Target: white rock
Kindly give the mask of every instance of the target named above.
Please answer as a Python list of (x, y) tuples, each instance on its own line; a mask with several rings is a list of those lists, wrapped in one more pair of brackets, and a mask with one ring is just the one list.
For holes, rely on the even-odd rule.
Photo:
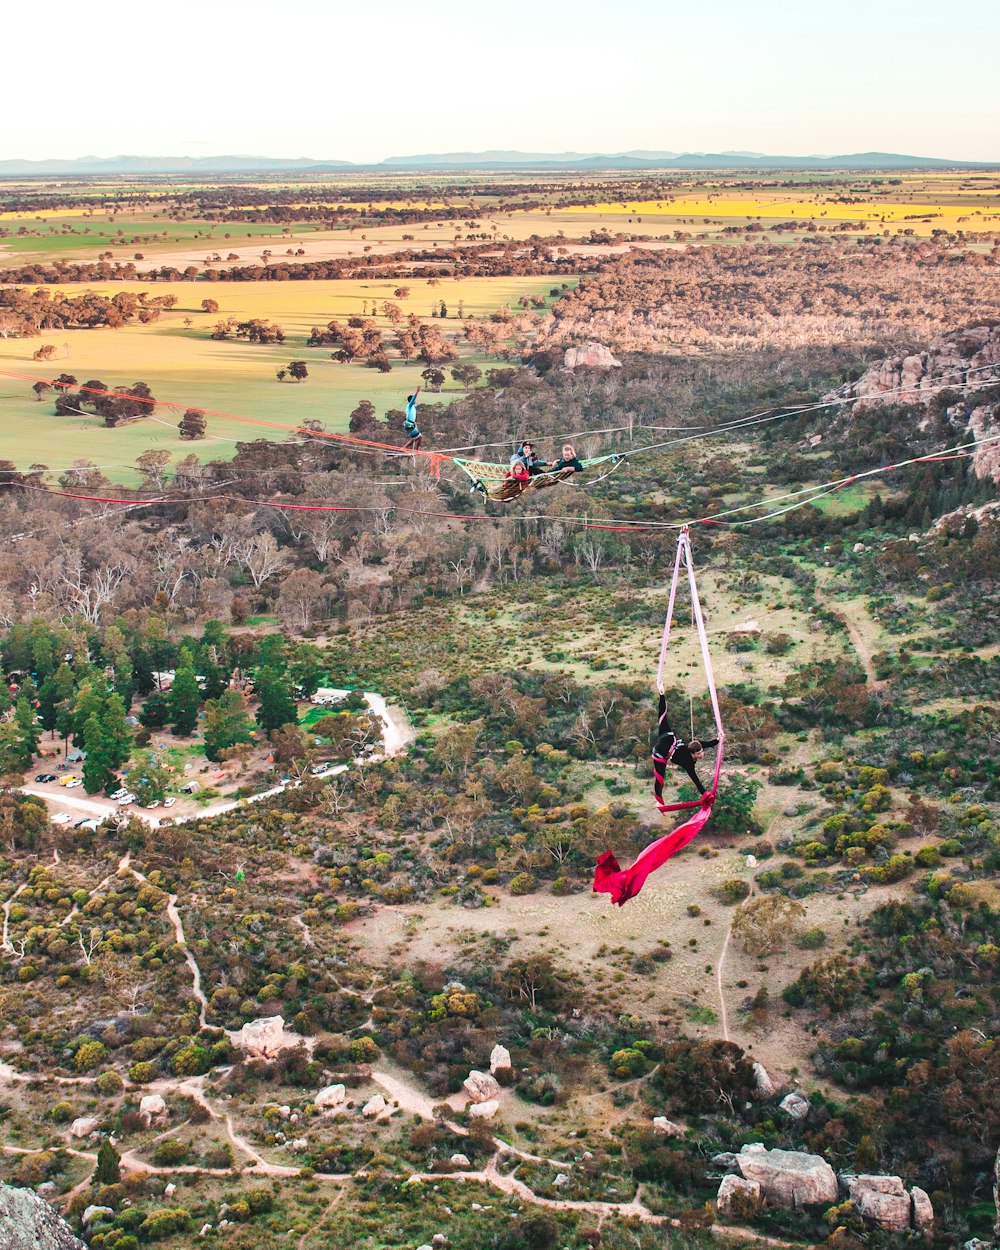
[(750, 1143), (743, 1146), (740, 1152), (741, 1155), (758, 1155), (767, 1153), (767, 1149), (762, 1143)]
[(366, 1102), (362, 1110), (362, 1115), (367, 1118), (372, 1118), (381, 1114), (386, 1108), (387, 1104), (385, 1098), (380, 1094), (376, 1094)]
[(505, 1069), (510, 1070), (512, 1067), (510, 1052), (503, 1045), (496, 1044), (491, 1052), (490, 1059), (490, 1071), (495, 1074), (498, 1070)]
[(557, 1187), (561, 1187), (568, 1183), (569, 1178), (566, 1174), (560, 1173), (555, 1178), (553, 1184)]
[(832, 1203), (837, 1202), (839, 1191), (836, 1176), (829, 1164), (820, 1156), (803, 1152), (765, 1149), (759, 1145), (752, 1147), (745, 1146), (737, 1157), (737, 1165), (745, 1179), (758, 1181), (765, 1198), (777, 1205), (788, 1207), (799, 1207), (807, 1204)]
[(208, 1235), (212, 1230), (213, 1226), (209, 1223), (204, 1223), (200, 1230), (199, 1236), (204, 1237)]
[(291, 1116), (291, 1108), (287, 1105), (284, 1105), (277, 1107), (277, 1112), (282, 1119), (288, 1120)]
[(931, 1201), (927, 1193), (917, 1186), (913, 1186), (911, 1190), (913, 1225), (918, 1229), (929, 1229), (934, 1223), (934, 1213)]
[(442, 1233), (437, 1233), (432, 1238), (432, 1244), (435, 1246), (442, 1246), (447, 1244), (448, 1240), (447, 1236)]
[(167, 1197), (171, 1197), (176, 1191), (176, 1185), (171, 1182), (166, 1185), (164, 1189), (164, 1195)]
[(761, 1201), (761, 1187), (758, 1182), (734, 1175), (726, 1175), (720, 1185), (717, 1196), (718, 1212), (721, 1217), (745, 1218), (749, 1213), (747, 1208), (759, 1205)]
[(886, 1231), (907, 1231), (910, 1227), (911, 1202), (901, 1178), (894, 1176), (862, 1175), (848, 1179), (849, 1196), (858, 1213), (869, 1222)]
[(450, 1163), (454, 1166), (467, 1167), (471, 1166), (469, 1158), (465, 1154), (457, 1153), (451, 1156)]
[(236, 1036), (236, 1044), (252, 1056), (271, 1058), (283, 1049), (297, 1045), (303, 1039), (297, 1034), (285, 1030), (283, 1016), (273, 1016), (256, 1019), (245, 1024)]
[(112, 1217), (115, 1215), (113, 1209), (107, 1206), (99, 1205), (90, 1205), (85, 1210), (82, 1217), (82, 1222), (84, 1227), (88, 1227), (92, 1221), (101, 1216), (106, 1215)]
[(307, 1148), (308, 1144), (307, 1139), (299, 1138), (289, 1142), (289, 1148), (293, 1150), (303, 1150)]
[(86, 1137), (98, 1127), (99, 1121), (96, 1117), (79, 1117), (72, 1122), (70, 1130), (72, 1136), (78, 1138)]
[(685, 1131), (684, 1127), (675, 1123), (663, 1116), (655, 1116), (652, 1122), (655, 1131), (669, 1137), (678, 1137), (683, 1135)]
[(468, 1112), (470, 1119), (491, 1119), (498, 1113), (500, 1104), (496, 1098), (471, 1105)]
[(564, 357), (564, 368), (571, 369), (582, 366), (604, 370), (622, 367), (620, 361), (614, 356), (606, 345), (594, 342), (589, 342), (579, 347), (571, 347), (566, 350)]
[(338, 1106), (346, 1100), (346, 1087), (342, 1084), (334, 1084), (323, 1089), (317, 1094), (314, 1101), (317, 1108), (324, 1109), (333, 1108)]
[(792, 1118), (799, 1121), (806, 1120), (812, 1107), (807, 1099), (795, 1093), (790, 1093), (781, 1100), (779, 1106)]
[(478, 1071), (472, 1070), (464, 1082), (464, 1087), (472, 1100), (477, 1103), (499, 1098), (501, 1092), (501, 1088), (493, 1076)]
[(756, 1093), (761, 1097), (770, 1097), (775, 1091), (773, 1083), (769, 1075), (761, 1062), (754, 1062), (753, 1067)]
[[(423, 1178), (418, 1175), (413, 1174), (404, 1182), (408, 1185), (417, 1185), (422, 1183)], [(429, 1246), (426, 1250), (430, 1250)]]
[(432, 1246), (424, 1242), (421, 1246), (417, 1247), (417, 1250), (433, 1250)]
[(143, 1097), (140, 1102), (139, 1113), (144, 1122), (148, 1126), (154, 1118), (166, 1114), (167, 1108), (164, 1100), (160, 1094), (151, 1094)]
[(754, 868), (757, 866), (758, 862), (755, 856), (749, 853), (746, 857), (746, 866), (749, 868)]
[(865, 552), (865, 546), (863, 542), (858, 542), (854, 544), (852, 551), (856, 554), (859, 554)]

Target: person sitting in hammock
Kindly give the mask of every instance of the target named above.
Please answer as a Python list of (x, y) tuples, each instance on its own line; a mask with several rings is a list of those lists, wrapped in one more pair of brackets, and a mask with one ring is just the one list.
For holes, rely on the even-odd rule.
[(654, 772), (654, 793), (658, 801), (662, 802), (665, 777), (658, 766), (671, 762), (684, 770), (702, 795), (706, 794), (706, 788), (698, 777), (695, 766), (696, 762), (704, 757), (705, 749), (717, 746), (718, 739), (706, 740), (692, 739), (687, 743), (670, 729), (666, 713), (666, 701), (664, 687), (658, 683), (659, 702), (655, 744), (652, 753)]
[(523, 441), (511, 458), (511, 471), (510, 475), (521, 480), (526, 476), (535, 476), (543, 472), (547, 467), (547, 463), (538, 459), (534, 451), (534, 445), (529, 441)]
[(553, 463), (551, 470), (555, 474), (566, 470), (566, 476), (584, 471), (584, 466), (577, 457), (572, 444), (567, 443), (563, 445), (561, 457)]

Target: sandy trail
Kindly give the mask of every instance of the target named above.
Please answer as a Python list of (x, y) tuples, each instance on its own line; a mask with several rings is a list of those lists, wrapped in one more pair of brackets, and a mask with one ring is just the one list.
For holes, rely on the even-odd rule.
[(9, 919), (11, 906), (17, 898), (26, 888), (26, 883), (22, 883), (17, 889), (3, 905), (3, 916), (2, 939), (0, 942), (0, 952), (13, 952), (13, 947), (9, 939)]

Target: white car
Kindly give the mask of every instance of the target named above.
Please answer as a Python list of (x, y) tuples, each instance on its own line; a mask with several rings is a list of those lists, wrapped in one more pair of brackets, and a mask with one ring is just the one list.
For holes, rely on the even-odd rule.
[(73, 817), (69, 813), (61, 812), (51, 816), (51, 822), (58, 825), (65, 825), (73, 821)]
[(83, 786), (83, 779), (75, 778), (66, 783), (66, 788), (71, 789), (81, 787)]
[(118, 806), (126, 806), (136, 802), (136, 795), (129, 793), (127, 793), (117, 800)]
[(111, 800), (117, 800), (119, 799), (129, 792), (126, 787), (121, 787), (110, 795)]
[(173, 796), (168, 796), (163, 800), (163, 804), (164, 808), (169, 808), (173, 806), (176, 802), (176, 798)]

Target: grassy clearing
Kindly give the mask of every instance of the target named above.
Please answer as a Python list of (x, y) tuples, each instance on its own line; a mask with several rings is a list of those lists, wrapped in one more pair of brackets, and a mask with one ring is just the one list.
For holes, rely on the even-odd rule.
[[(140, 480), (132, 466), (137, 456), (150, 447), (170, 451), (175, 460), (194, 451), (202, 458), (229, 458), (239, 440), (287, 438), (289, 432), (209, 417), (207, 439), (183, 443), (176, 429), (182, 411), (189, 406), (233, 413), (295, 427), (308, 418), (318, 418), (332, 431), (347, 431), (350, 413), (362, 399), (371, 399), (379, 414), (404, 407), (406, 394), (420, 384), (420, 363), (394, 364), (391, 374), (382, 374), (359, 363), (333, 363), (329, 349), (305, 347), (311, 327), (361, 314), (393, 296), (397, 281), (328, 281), (297, 283), (195, 284), (116, 284), (93, 288), (109, 294), (125, 288), (177, 295), (179, 305), (154, 325), (58, 333), (38, 339), (0, 341), (0, 368), (26, 375), (26, 381), (0, 376), (0, 455), (23, 467), (40, 462), (59, 469), (80, 456), (103, 466), (110, 480), (132, 484)], [(65, 370), (83, 381), (96, 378), (112, 386), (145, 380), (159, 400), (178, 405), (179, 411), (158, 407), (152, 418), (111, 430), (94, 417), (55, 417), (51, 400), (35, 402), (30, 380), (50, 378)], [(463, 323), (455, 316), (461, 299), (467, 316), (481, 317), (526, 295), (546, 298), (554, 280), (547, 278), (473, 278), (430, 285), (427, 280), (408, 282), (410, 297), (396, 301), (404, 311), (429, 320), (430, 309), (444, 300), (451, 316), (435, 323), (459, 343)], [(217, 320), (231, 316), (241, 319), (264, 318), (282, 325), (288, 338), (283, 345), (253, 345), (241, 340), (213, 341), (209, 336)], [(422, 425), (428, 442), (449, 440), (443, 411), (464, 392), (451, 381), (440, 395), (425, 392)], [(302, 384), (276, 382), (275, 372), (293, 359), (307, 360), (310, 377)], [(53, 342), (59, 350), (55, 361), (35, 363), (31, 354), (42, 342)], [(217, 315), (201, 312), (201, 300), (211, 297), (221, 305)], [(390, 324), (380, 316), (375, 319), (386, 332)]]

